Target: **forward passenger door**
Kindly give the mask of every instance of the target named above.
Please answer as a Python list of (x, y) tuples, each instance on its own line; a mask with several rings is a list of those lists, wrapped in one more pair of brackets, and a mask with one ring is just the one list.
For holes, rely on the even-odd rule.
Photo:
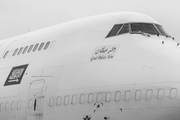
[(34, 80), (36, 81), (32, 81), (30, 84), (28, 95), (27, 103), (26, 108), (26, 120), (42, 120), (43, 118), (43, 111), (44, 95), (45, 81), (43, 80)]

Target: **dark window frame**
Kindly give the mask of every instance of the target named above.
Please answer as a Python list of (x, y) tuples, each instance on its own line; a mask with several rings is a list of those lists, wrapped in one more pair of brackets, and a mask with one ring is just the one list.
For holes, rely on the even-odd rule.
[(50, 41), (49, 41), (45, 44), (44, 49), (44, 50), (48, 49), (49, 45), (50, 45)]
[(32, 50), (34, 45), (31, 45), (28, 50), (27, 52), (30, 53)]
[(22, 54), (25, 54), (27, 52), (28, 48), (28, 46), (26, 46), (23, 51)]
[(3, 57), (4, 58), (6, 58), (9, 52), (10, 51), (6, 51), (6, 52)]
[(41, 43), (38, 49), (38, 51), (42, 50), (42, 48), (43, 48), (45, 43), (43, 43), (45, 42)]
[[(117, 34), (118, 35), (127, 34), (125, 33), (130, 33), (130, 27), (129, 23), (127, 23), (125, 24), (123, 24), (122, 28), (120, 30)], [(126, 32), (122, 32), (126, 26), (127, 25), (128, 31)]]
[[(155, 25), (152, 23), (146, 23), (140, 22), (136, 22), (134, 23), (130, 23), (131, 32), (133, 33), (134, 32), (140, 32), (138, 31), (142, 32), (147, 33), (151, 35), (159, 35), (159, 32)], [(136, 27), (138, 28), (135, 28), (140, 30), (132, 30)], [(139, 23), (139, 29), (137, 26), (133, 26), (134, 25), (138, 25)], [(143, 31), (142, 29), (143, 26)], [(147, 28), (150, 27), (152, 28)], [(147, 30), (149, 31), (146, 31)]]
[(38, 43), (34, 46), (33, 51), (34, 53), (37, 49), (39, 45), (39, 43)]
[(17, 55), (20, 55), (22, 53), (23, 49), (23, 47), (21, 47), (18, 52)]
[[(123, 26), (123, 24), (115, 24), (106, 37), (107, 38), (112, 37), (117, 35), (122, 28)], [(116, 28), (117, 26), (117, 30)]]
[(18, 48), (16, 49), (15, 50), (12, 56), (15, 56), (17, 53), (18, 52)]

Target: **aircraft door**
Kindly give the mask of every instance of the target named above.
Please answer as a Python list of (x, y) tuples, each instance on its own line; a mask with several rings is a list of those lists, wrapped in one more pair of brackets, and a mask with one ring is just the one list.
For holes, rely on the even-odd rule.
[(43, 118), (43, 110), (44, 94), (43, 96), (45, 81), (43, 80), (37, 80), (30, 83), (30, 85), (29, 90), (27, 103), (26, 108), (27, 112), (26, 113), (26, 120), (42, 120)]

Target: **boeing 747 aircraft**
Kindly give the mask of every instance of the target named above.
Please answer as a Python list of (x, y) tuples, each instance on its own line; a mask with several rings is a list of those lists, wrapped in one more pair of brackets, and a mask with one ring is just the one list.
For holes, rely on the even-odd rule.
[(55, 26), (32, 32), (0, 41), (0, 120), (180, 120), (180, 51), (179, 44), (169, 34), (165, 32), (162, 25), (147, 15), (131, 12), (119, 12), (80, 19)]

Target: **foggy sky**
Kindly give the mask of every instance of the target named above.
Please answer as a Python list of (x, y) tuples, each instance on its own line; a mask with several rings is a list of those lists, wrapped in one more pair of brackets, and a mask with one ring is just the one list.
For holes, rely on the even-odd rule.
[(148, 15), (153, 18), (161, 24), (169, 34), (175, 37), (176, 41), (180, 42), (180, 34), (178, 28), (180, 28), (180, 14), (179, 16), (180, 6), (179, 8), (180, 3), (179, 0), (0, 0), (0, 40), (6, 38), (11, 37), (39, 29), (76, 19), (95, 15), (100, 14), (115, 12), (128, 11), (139, 12)]

